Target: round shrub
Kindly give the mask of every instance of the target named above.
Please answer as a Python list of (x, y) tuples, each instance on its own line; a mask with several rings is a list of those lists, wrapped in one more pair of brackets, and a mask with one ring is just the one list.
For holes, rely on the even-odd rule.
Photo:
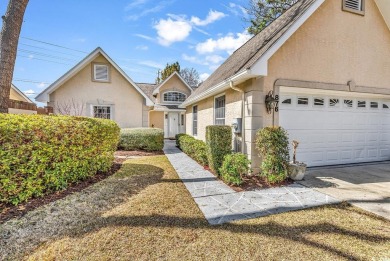
[(256, 143), (256, 147), (260, 153), (261, 158), (262, 156), (261, 174), (267, 178), (268, 182), (273, 183), (277, 183), (285, 180), (288, 176), (289, 149), (288, 134), (283, 128), (279, 127), (267, 127), (260, 130), (257, 134)]
[(39, 197), (46, 193), (63, 189), (70, 184), (94, 175), (99, 171), (107, 171), (112, 165), (119, 137), (119, 128), (114, 121), (81, 117), (59, 116), (25, 115), (0, 114), (0, 203), (10, 203), (16, 205), (32, 197)]
[(219, 169), (222, 179), (229, 184), (240, 185), (244, 182), (243, 181), (242, 177), (250, 172), (250, 168), (249, 166), (251, 162), (248, 160), (247, 156), (241, 153), (236, 153), (234, 154), (226, 155), (223, 162), (222, 167)]
[(124, 150), (129, 151), (134, 150), (157, 151), (161, 151), (164, 146), (164, 130), (157, 128), (127, 128), (125, 129), (121, 129), (120, 134), (120, 140), (118, 148)]

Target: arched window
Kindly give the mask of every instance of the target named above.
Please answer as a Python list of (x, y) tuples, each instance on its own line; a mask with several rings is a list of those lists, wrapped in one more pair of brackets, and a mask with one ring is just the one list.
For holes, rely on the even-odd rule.
[(185, 94), (179, 92), (169, 91), (171, 92), (166, 92), (163, 94), (163, 98), (164, 102), (184, 102), (187, 97)]

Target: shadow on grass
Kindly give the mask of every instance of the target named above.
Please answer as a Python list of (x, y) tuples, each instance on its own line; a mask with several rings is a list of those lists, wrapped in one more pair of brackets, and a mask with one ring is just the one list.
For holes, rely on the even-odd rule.
[(45, 241), (55, 240), (67, 235), (72, 231), (81, 231), (95, 223), (96, 219), (104, 213), (113, 209), (127, 201), (132, 197), (136, 195), (149, 186), (159, 183), (164, 174), (164, 170), (156, 166), (141, 164), (124, 163), (119, 171), (110, 177), (95, 184), (81, 191), (68, 196), (60, 200), (51, 203), (27, 213), (24, 217), (17, 219), (12, 219), (0, 225), (0, 261), (9, 258), (17, 260), (20, 254), (25, 253), (41, 244), (39, 238), (45, 238)]
[[(327, 244), (310, 240), (304, 237), (309, 234), (322, 233), (336, 234), (351, 237), (371, 243), (377, 243), (385, 241), (390, 241), (390, 237), (378, 235), (362, 233), (357, 231), (348, 230), (333, 224), (326, 222), (313, 225), (307, 225), (287, 226), (273, 222), (269, 222), (265, 224), (252, 225), (228, 223), (222, 225), (212, 226), (203, 218), (188, 218), (175, 216), (159, 215), (149, 215), (147, 216), (112, 216), (99, 219), (91, 230), (80, 233), (75, 233), (70, 236), (77, 237), (83, 237), (84, 234), (93, 232), (106, 227), (128, 226), (131, 227), (139, 227), (174, 228), (197, 229), (205, 229), (215, 231), (228, 231), (234, 233), (240, 234), (244, 233), (261, 235), (271, 237), (285, 239), (313, 247), (318, 248), (343, 258), (359, 260), (359, 258), (352, 253), (348, 253)], [(349, 205), (344, 203), (327, 207), (350, 211)], [(376, 218), (374, 215), (370, 218)]]

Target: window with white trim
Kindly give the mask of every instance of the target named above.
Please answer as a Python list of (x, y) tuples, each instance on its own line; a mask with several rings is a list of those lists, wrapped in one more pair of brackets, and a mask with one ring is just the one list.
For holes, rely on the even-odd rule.
[(196, 105), (194, 106), (193, 107), (193, 136), (197, 136), (198, 132), (198, 106)]
[(349, 99), (344, 99), (344, 103), (343, 103), (345, 108), (353, 108), (353, 100)]
[(309, 98), (305, 97), (298, 97), (297, 102), (298, 105), (308, 105), (309, 103)]
[(112, 114), (111, 106), (93, 106), (93, 117), (96, 118), (107, 119), (111, 119), (111, 112)]
[(377, 102), (370, 102), (370, 107), (374, 109), (378, 109), (379, 107), (379, 103)]
[(109, 81), (109, 66), (104, 64), (93, 64), (93, 77), (94, 81), (107, 82)]
[(366, 101), (358, 100), (358, 108), (366, 108)]
[(180, 92), (176, 92), (170, 91), (172, 92), (165, 92), (163, 95), (163, 101), (166, 102), (183, 102), (185, 101), (187, 97), (186, 94), (184, 94)]
[(225, 125), (225, 95), (215, 98), (215, 114), (214, 112), (215, 118), (215, 125)]
[(336, 98), (332, 98), (330, 99), (329, 100), (329, 107), (338, 107), (340, 103), (340, 100)]
[(314, 106), (324, 106), (325, 104), (325, 99), (323, 98), (314, 98)]

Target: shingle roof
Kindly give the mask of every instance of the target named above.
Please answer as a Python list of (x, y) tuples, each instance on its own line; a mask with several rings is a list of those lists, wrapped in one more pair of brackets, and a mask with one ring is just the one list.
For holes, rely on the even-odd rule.
[(196, 96), (210, 88), (239, 73), (248, 69), (256, 63), (261, 57), (294, 23), (298, 19), (317, 1), (315, 0), (300, 0), (282, 15), (261, 32), (253, 37), (237, 50), (210, 76), (205, 81), (202, 85), (197, 88), (189, 98)]
[(145, 83), (136, 83), (139, 88), (153, 101), (156, 99), (153, 96), (153, 91), (160, 85), (155, 84)]

